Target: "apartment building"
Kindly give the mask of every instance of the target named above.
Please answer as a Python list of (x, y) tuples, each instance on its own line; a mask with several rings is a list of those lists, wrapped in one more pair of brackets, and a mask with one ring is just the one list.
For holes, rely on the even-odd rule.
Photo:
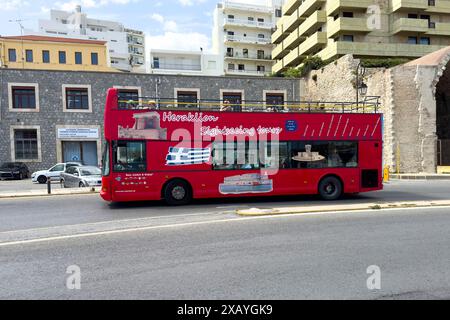
[(0, 68), (21, 69), (50, 70), (90, 71), (105, 72), (115, 71), (109, 65), (106, 42), (89, 40), (38, 36), (30, 35), (32, 36), (16, 36), (0, 37)]
[[(98, 40), (107, 42), (109, 58), (111, 66), (118, 70), (126, 72), (146, 72), (145, 53), (145, 35), (142, 31), (125, 28), (121, 23), (113, 21), (101, 20), (88, 18), (86, 13), (82, 13), (81, 6), (77, 6), (74, 12), (69, 12), (57, 10), (50, 10), (50, 20), (39, 20), (39, 30), (34, 34), (50, 36), (76, 38), (88, 40)], [(34, 32), (27, 29), (27, 33)]]
[(170, 50), (166, 50), (152, 49), (150, 52), (150, 73), (155, 74), (191, 75), (206, 76), (222, 76), (223, 72), (220, 67), (220, 60), (224, 60), (222, 56), (211, 54), (207, 54), (202, 51), (192, 51)]
[(271, 73), (273, 62), (271, 54), (273, 47), (271, 40), (271, 35), (275, 27), (276, 21), (283, 15), (281, 11), (283, 0), (268, 0), (266, 5), (256, 5), (226, 1), (219, 3), (215, 9), (214, 14), (213, 45), (213, 52), (222, 57), (221, 66), (225, 75), (238, 75), (263, 76)]
[(342, 56), (346, 54), (352, 54), (356, 57), (394, 57), (417, 58), (450, 45), (450, 1), (446, 0), (288, 0), (282, 8), (283, 16), (277, 23), (276, 30), (272, 36), (272, 41), (275, 46), (272, 55), (276, 62), (273, 68), (274, 72), (281, 72), (291, 67), (298, 67), (307, 56), (318, 56), (325, 60)]

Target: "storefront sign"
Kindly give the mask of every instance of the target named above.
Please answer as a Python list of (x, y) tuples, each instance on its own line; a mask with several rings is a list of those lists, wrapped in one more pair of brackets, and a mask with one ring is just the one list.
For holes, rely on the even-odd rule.
[(58, 139), (98, 139), (99, 137), (99, 129), (77, 128), (60, 128), (62, 129), (58, 129)]

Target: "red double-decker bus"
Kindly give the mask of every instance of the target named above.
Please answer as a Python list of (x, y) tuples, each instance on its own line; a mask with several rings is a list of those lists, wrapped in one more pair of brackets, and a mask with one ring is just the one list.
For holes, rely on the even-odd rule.
[(344, 194), (354, 194), (382, 189), (382, 115), (376, 111), (379, 104), (364, 106), (351, 104), (321, 103), (314, 107), (310, 104), (290, 103), (269, 106), (266, 102), (248, 102), (232, 105), (227, 101), (201, 101), (181, 102), (135, 97), (124, 100), (117, 89), (110, 89), (107, 96), (104, 127), (106, 144), (103, 159), (103, 179), (101, 195), (104, 200), (115, 202), (158, 200), (164, 199), (169, 205), (184, 205), (195, 199), (205, 198), (246, 197), (285, 195), (319, 195), (326, 200), (336, 200)]

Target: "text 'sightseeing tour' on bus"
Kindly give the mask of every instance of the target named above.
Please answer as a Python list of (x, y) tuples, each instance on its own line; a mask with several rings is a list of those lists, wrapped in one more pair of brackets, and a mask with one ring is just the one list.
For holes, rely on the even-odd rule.
[(110, 89), (107, 96), (104, 127), (106, 144), (103, 159), (103, 182), (101, 195), (107, 201), (119, 202), (128, 201), (163, 200), (172, 205), (188, 204), (193, 198), (214, 198), (244, 196), (318, 194), (325, 200), (336, 200), (344, 194), (352, 194), (382, 189), (382, 115), (377, 112), (378, 104), (369, 105), (341, 104), (321, 104), (285, 103), (280, 106), (270, 106), (262, 102), (250, 102), (232, 106), (226, 101), (207, 102), (203, 100), (188, 104), (160, 99), (149, 99), (137, 97), (132, 100), (122, 100), (118, 89)]

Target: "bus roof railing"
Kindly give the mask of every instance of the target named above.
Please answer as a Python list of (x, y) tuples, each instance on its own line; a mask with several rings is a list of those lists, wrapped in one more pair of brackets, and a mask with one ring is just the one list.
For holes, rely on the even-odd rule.
[(380, 97), (368, 97), (364, 100), (359, 102), (344, 102), (322, 101), (286, 101), (279, 103), (274, 102), (245, 100), (241, 101), (215, 100), (198, 99), (186, 100), (175, 100), (171, 98), (135, 97), (131, 99), (123, 99), (119, 96), (118, 101), (119, 110), (150, 110), (173, 111), (188, 111), (205, 112), (209, 111), (234, 112), (253, 112), (310, 113), (381, 113), (381, 106), (379, 101)]

